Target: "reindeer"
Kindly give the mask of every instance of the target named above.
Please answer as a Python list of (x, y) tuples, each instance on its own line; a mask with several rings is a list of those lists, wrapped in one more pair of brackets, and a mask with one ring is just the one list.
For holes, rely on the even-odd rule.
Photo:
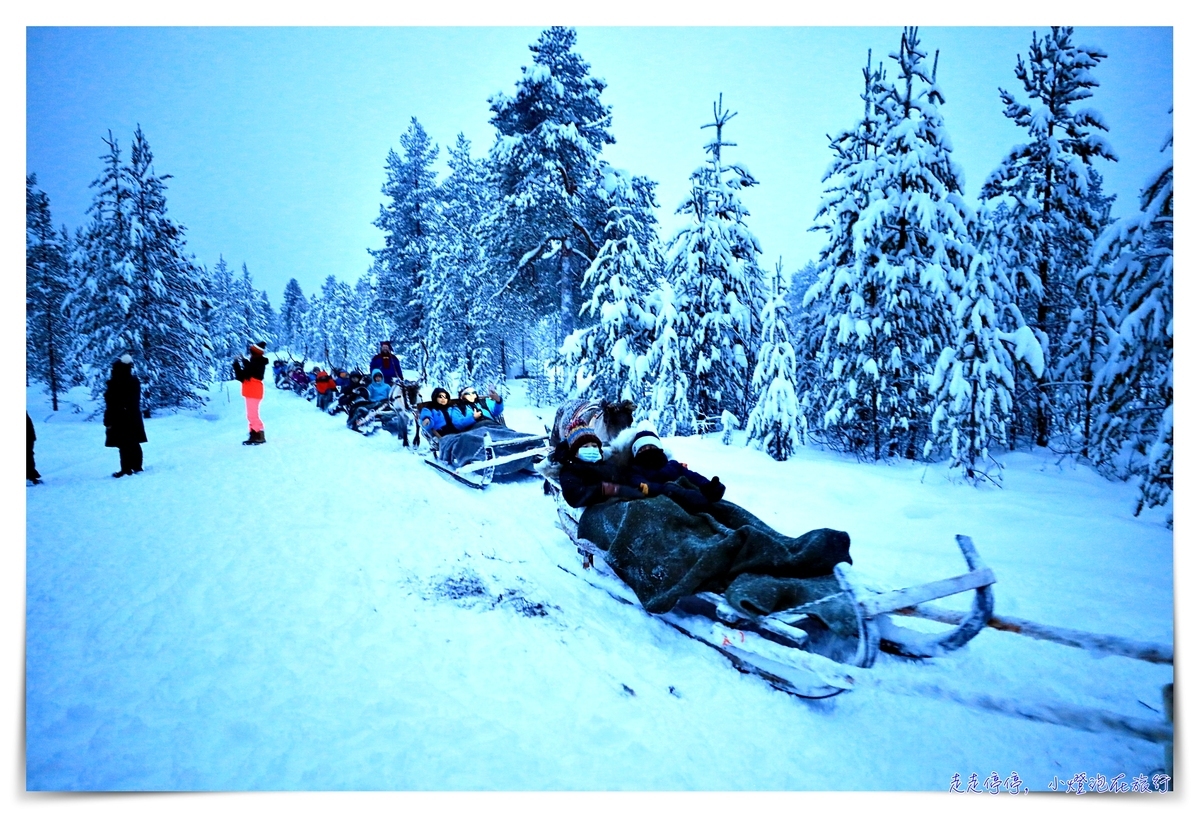
[(633, 414), (635, 407), (631, 401), (612, 402), (605, 400), (574, 399), (565, 402), (557, 409), (548, 444), (552, 449), (566, 437), (568, 430), (575, 426), (584, 425), (590, 426), (599, 439), (606, 444), (621, 432), (633, 425)]

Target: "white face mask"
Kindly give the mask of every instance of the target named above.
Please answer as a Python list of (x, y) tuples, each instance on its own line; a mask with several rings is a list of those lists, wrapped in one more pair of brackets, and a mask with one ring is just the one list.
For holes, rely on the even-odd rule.
[(594, 446), (584, 446), (579, 449), (577, 453), (578, 459), (591, 463), (599, 462), (602, 457), (600, 449)]

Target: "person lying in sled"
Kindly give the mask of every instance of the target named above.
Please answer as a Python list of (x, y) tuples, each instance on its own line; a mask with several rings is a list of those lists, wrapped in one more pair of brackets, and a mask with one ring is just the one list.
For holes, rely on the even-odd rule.
[[(643, 471), (635, 471), (631, 455), (633, 434), (616, 438), (605, 456), (592, 430), (578, 427), (555, 449), (563, 501), (580, 510), (576, 535), (594, 546), (609, 568), (630, 587), (648, 612), (669, 612), (682, 598), (702, 591), (723, 594), (728, 604), (753, 618), (838, 594), (841, 589), (832, 569), (840, 562), (851, 563), (848, 533), (822, 527), (794, 537), (783, 534), (741, 506), (722, 499), (709, 500), (724, 491), (719, 479), (709, 480), (666, 458), (643, 457)], [(854, 606), (844, 601), (837, 603), (836, 627), (855, 627)], [(639, 479), (635, 474), (665, 476), (680, 468), (677, 479), (660, 484)], [(657, 440), (646, 434), (639, 453)]]

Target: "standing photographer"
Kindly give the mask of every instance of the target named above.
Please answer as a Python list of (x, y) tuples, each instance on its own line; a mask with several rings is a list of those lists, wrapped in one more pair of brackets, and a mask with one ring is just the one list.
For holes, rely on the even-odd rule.
[(242, 383), (241, 393), (246, 402), (246, 409), (249, 426), (249, 437), (242, 445), (256, 445), (265, 443), (265, 428), (259, 416), (259, 405), (264, 395), (263, 384), (267, 363), (265, 354), (266, 341), (259, 341), (248, 344), (249, 360), (242, 358), (235, 359), (233, 363), (234, 377)]

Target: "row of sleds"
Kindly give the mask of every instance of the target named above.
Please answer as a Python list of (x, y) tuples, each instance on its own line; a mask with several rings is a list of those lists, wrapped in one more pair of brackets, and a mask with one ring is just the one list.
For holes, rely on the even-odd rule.
[(523, 472), (533, 474), (535, 465), (550, 453), (547, 444), (549, 434), (531, 434), (515, 431), (502, 424), (484, 421), (465, 431), (443, 436), (422, 433), (418, 415), (422, 405), (417, 399), (419, 384), (414, 380), (401, 379), (394, 382), (386, 399), (377, 404), (364, 403), (341, 407), (336, 399), (324, 402), (305, 373), (305, 379), (292, 378), (292, 372), (304, 373), (302, 361), (276, 379), (276, 388), (290, 390), (309, 401), (315, 402), (320, 410), (332, 415), (346, 410), (348, 428), (368, 437), (384, 429), (395, 434), (405, 447), (410, 447), (423, 455), (426, 463), (466, 485), (480, 489), (486, 488), (497, 475)]

